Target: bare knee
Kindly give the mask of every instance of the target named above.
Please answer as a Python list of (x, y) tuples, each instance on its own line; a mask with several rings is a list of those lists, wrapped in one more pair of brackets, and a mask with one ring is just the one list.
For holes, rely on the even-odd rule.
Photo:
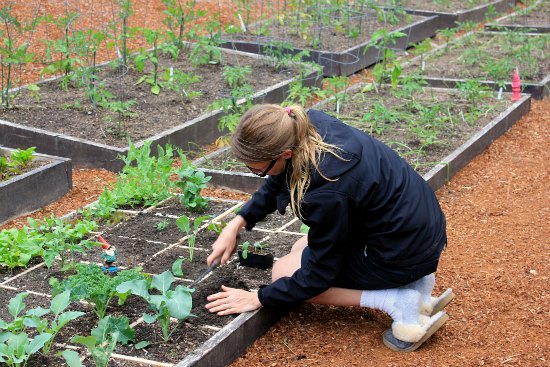
[(301, 267), (301, 258), (303, 249), (305, 246), (300, 249), (298, 247), (295, 251), (294, 248), (290, 253), (282, 257), (274, 263), (272, 271), (272, 280), (273, 282), (283, 277), (289, 277), (293, 275), (295, 271)]

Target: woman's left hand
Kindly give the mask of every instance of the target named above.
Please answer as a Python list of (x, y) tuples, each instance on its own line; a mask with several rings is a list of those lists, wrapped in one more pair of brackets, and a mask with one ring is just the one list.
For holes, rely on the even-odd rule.
[(220, 316), (251, 311), (261, 308), (262, 306), (258, 298), (257, 292), (251, 292), (240, 289), (231, 288), (222, 285), (222, 292), (213, 294), (207, 297), (209, 303), (205, 306), (210, 312), (215, 313)]

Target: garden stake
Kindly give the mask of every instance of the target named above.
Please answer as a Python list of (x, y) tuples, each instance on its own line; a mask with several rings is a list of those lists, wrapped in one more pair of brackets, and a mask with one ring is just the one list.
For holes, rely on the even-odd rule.
[(513, 101), (517, 101), (521, 99), (521, 95), (520, 93), (521, 87), (521, 83), (517, 68), (515, 68), (514, 71), (512, 83), (512, 92), (513, 92), (511, 100)]
[(101, 242), (103, 251), (101, 256), (104, 260), (104, 264), (101, 270), (106, 271), (110, 274), (115, 274), (118, 270), (117, 266), (113, 265), (116, 260), (117, 252), (116, 248), (108, 243), (100, 234), (98, 237), (99, 242)]

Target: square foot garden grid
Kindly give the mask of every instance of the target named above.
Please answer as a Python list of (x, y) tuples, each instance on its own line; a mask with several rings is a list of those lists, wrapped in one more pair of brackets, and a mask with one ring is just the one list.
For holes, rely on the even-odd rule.
[[(311, 107), (335, 115), (343, 121), (364, 130), (389, 145), (405, 158), (429, 183), (435, 191), (440, 187), (477, 155), (483, 151), (497, 138), (505, 132), (529, 110), (531, 96), (525, 95), (515, 102), (511, 102), (511, 95), (507, 93), (501, 95), (501, 99), (494, 93), (486, 91), (476, 95), (474, 99), (479, 99), (479, 108), (469, 112), (472, 105), (464, 94), (452, 89), (425, 87), (422, 92), (415, 83), (411, 96), (406, 96), (408, 92), (382, 85), (377, 93), (372, 84), (356, 84), (341, 94), (337, 97), (321, 102)], [(209, 184), (253, 194), (265, 180), (250, 173), (242, 163), (236, 161), (228, 148), (223, 148), (193, 162), (212, 178)], [(339, 113), (335, 113), (339, 103)], [(434, 144), (426, 144), (430, 140)]]
[(281, 13), (267, 20), (251, 25), (246, 31), (224, 35), (222, 47), (272, 56), (282, 61), (294, 55), (308, 53), (303, 59), (322, 65), (324, 76), (348, 76), (381, 60), (382, 48), (387, 47), (398, 50), (402, 50), (435, 34), (437, 16), (427, 17), (407, 14), (390, 10), (374, 9), (363, 4), (351, 6), (346, 2), (337, 7), (314, 6)]
[(538, 0), (533, 4), (512, 14), (504, 16), (484, 25), (484, 29), (487, 31), (500, 31), (504, 30), (511, 31), (533, 33), (550, 33), (550, 3), (545, 0)]
[[(0, 224), (1, 224), (21, 215), (37, 210), (48, 204), (52, 203), (65, 195), (72, 187), (72, 163), (70, 159), (48, 155), (36, 153), (29, 169), (6, 180), (0, 181)], [(0, 157), (11, 154), (14, 150), (0, 146)]]
[(432, 86), (452, 88), (473, 79), (470, 83), (480, 83), (491, 87), (495, 90), (512, 91), (513, 70), (517, 68), (521, 81), (521, 92), (530, 94), (537, 99), (541, 99), (548, 95), (550, 90), (550, 35), (512, 32), (471, 32), (464, 35), (414, 58), (409, 62), (403, 64), (403, 75), (409, 76), (413, 75), (420, 76)]
[[(65, 92), (58, 84), (61, 79), (40, 83), (40, 100), (36, 101), (31, 92), (25, 88), (14, 92), (14, 104), (18, 107), (0, 111), (0, 144), (9, 144), (15, 147), (25, 147), (35, 146), (40, 152), (71, 158), (75, 167), (102, 168), (115, 171), (122, 167), (121, 160), (116, 158), (129, 152), (128, 138), (138, 147), (146, 140), (152, 141), (152, 146), (170, 144), (188, 150), (196, 149), (197, 145), (210, 144), (227, 131), (218, 127), (219, 121), (225, 113), (222, 108), (209, 108), (214, 101), (228, 100), (244, 106), (247, 97), (254, 103), (280, 103), (287, 97), (290, 86), (294, 81), (307, 86), (320, 86), (321, 79), (315, 67), (294, 62), (283, 70), (275, 70), (270, 59), (265, 57), (231, 50), (218, 49), (222, 58), (221, 63), (194, 67), (185, 54), (175, 62), (167, 55), (159, 56), (159, 70), (178, 70), (196, 75), (199, 80), (186, 87), (188, 96), (193, 92), (200, 92), (200, 95), (192, 98), (164, 89), (156, 96), (145, 83), (136, 84), (140, 77), (153, 71), (145, 67), (143, 74), (131, 67), (114, 67), (105, 64), (97, 74), (97, 78), (106, 83), (108, 90), (124, 101), (134, 101), (135, 105), (129, 108), (126, 114), (114, 114), (103, 108), (97, 108), (89, 101), (84, 88), (71, 87)], [(246, 78), (253, 90), (253, 94), (235, 98), (223, 75), (225, 67), (246, 68), (254, 78)]]
[(444, 1), (424, 0), (406, 0), (393, 2), (385, 0), (379, 0), (374, 2), (382, 6), (394, 6), (396, 2), (398, 7), (410, 13), (425, 16), (437, 16), (437, 29), (453, 28), (460, 23), (473, 22), (478, 23), (484, 21), (486, 17), (498, 13), (504, 12), (512, 8), (515, 4), (515, 0), (475, 0), (471, 1), (457, 0)]
[[(215, 316), (205, 310), (206, 296), (219, 291), (221, 284), (252, 290), (270, 282), (270, 269), (265, 270), (241, 267), (235, 254), (226, 265), (215, 268), (194, 287), (192, 313), (196, 316), (184, 320), (168, 341), (161, 340), (158, 323), (148, 324), (142, 318), (142, 313), (149, 312), (147, 303), (137, 296), (130, 296), (124, 305), (117, 305), (114, 300), (107, 309), (107, 315), (127, 316), (136, 332), (136, 342), (146, 340), (153, 343), (144, 349), (135, 349), (133, 344), (117, 346), (111, 358), (110, 366), (211, 366), (226, 365), (239, 356), (257, 338), (284, 314), (280, 311), (263, 309), (235, 316)], [(205, 212), (193, 213), (183, 208), (180, 197), (173, 197), (153, 207), (140, 211), (125, 211), (125, 220), (113, 226), (107, 227), (101, 232), (102, 236), (119, 251), (116, 264), (122, 269), (139, 266), (151, 275), (160, 274), (170, 269), (175, 259), (183, 259), (183, 276), (175, 276), (175, 284), (188, 286), (206, 270), (205, 259), (217, 235), (206, 227), (212, 222), (219, 223), (230, 219), (243, 202), (211, 199)], [(0, 303), (4, 305), (19, 292), (29, 292), (27, 307), (48, 307), (50, 300), (50, 279), (55, 277), (61, 280), (67, 275), (54, 266), (50, 270), (41, 262), (22, 271), (2, 275), (0, 282)], [(265, 243), (277, 258), (287, 253), (294, 242), (302, 236), (297, 218), (288, 213), (284, 216), (271, 214), (251, 231), (243, 231), (238, 240), (239, 245), (245, 241)], [(55, 338), (54, 352), (70, 349), (77, 351), (83, 357), (85, 366), (94, 365), (82, 346), (69, 342), (73, 335), (89, 335), (90, 331), (98, 322), (90, 304), (74, 302), (69, 306), (69, 310), (84, 312), (84, 315), (72, 321)], [(192, 218), (201, 215), (213, 216), (211, 222), (204, 222), (196, 234), (192, 261), (190, 261), (189, 237), (175, 227), (172, 223), (182, 215), (188, 215)], [(100, 248), (94, 248), (83, 254), (74, 255), (73, 261), (100, 267), (102, 261)], [(32, 359), (27, 366), (32, 367), (59, 362), (52, 352), (52, 358)], [(10, 320), (5, 307), (1, 307), (0, 318)], [(156, 224), (162, 221), (170, 222), (160, 232)]]

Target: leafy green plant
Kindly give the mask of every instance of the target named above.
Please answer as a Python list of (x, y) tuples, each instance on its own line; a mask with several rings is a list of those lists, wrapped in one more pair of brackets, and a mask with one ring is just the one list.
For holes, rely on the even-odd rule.
[(194, 91), (189, 88), (192, 84), (200, 82), (200, 77), (189, 72), (184, 72), (177, 69), (169, 68), (165, 70), (164, 77), (164, 87), (177, 93), (186, 102), (191, 100), (202, 95), (201, 91)]
[(343, 76), (333, 76), (335, 77), (326, 78), (326, 86), (324, 90), (327, 98), (333, 96), (335, 100), (336, 106), (336, 112), (339, 113), (341, 105), (346, 102), (349, 97), (346, 91), (350, 83), (350, 78)]
[(97, 224), (95, 221), (79, 220), (72, 223), (68, 222), (61, 218), (56, 218), (53, 214), (41, 221), (37, 221), (31, 218), (27, 219), (32, 232), (42, 235), (42, 243), (44, 262), (49, 269), (58, 257), (60, 260), (60, 269), (65, 270), (67, 266), (71, 266), (69, 256), (77, 252), (81, 253), (90, 248), (101, 245), (97, 242), (85, 239), (91, 232), (97, 228)]
[[(153, 323), (158, 321), (161, 327), (163, 340), (168, 341), (173, 333), (181, 323), (182, 321), (191, 316), (192, 302), (192, 298), (191, 294), (193, 290), (178, 284), (173, 290), (172, 285), (175, 279), (173, 274), (168, 270), (160, 274), (153, 276), (151, 283), (141, 280), (135, 280), (124, 282), (117, 287), (117, 292), (124, 294), (131, 294), (139, 296), (146, 300), (149, 304), (150, 309), (154, 312), (153, 316), (147, 313), (143, 314), (143, 320), (148, 323)], [(178, 321), (175, 326), (171, 326), (170, 318), (176, 319)]]
[(232, 89), (241, 87), (246, 84), (247, 78), (251, 74), (252, 70), (250, 66), (224, 66), (223, 71), (223, 76), (228, 84)]
[(203, 171), (199, 170), (189, 162), (183, 154), (181, 157), (181, 167), (177, 170), (178, 180), (175, 181), (175, 186), (181, 190), (181, 196), (180, 196), (183, 205), (193, 211), (200, 212), (205, 210), (208, 205), (208, 199), (200, 195), (201, 190), (207, 187), (207, 183), (211, 180), (211, 176), (206, 176)]
[(478, 102), (490, 96), (491, 95), (491, 91), (489, 87), (483, 84), (478, 80), (474, 79), (470, 79), (463, 82), (457, 83), (457, 87), (463, 97), (471, 104), (474, 109), (477, 107)]
[(158, 222), (154, 225), (154, 228), (156, 232), (161, 232), (165, 230), (168, 226), (170, 223), (170, 221), (166, 219), (165, 219)]
[(207, 229), (215, 233), (219, 236), (224, 228), (227, 226), (227, 222), (223, 220), (222, 219), (219, 223), (217, 222), (210, 222), (212, 223), (208, 224)]
[[(118, 317), (107, 316), (100, 320), (97, 327), (91, 330), (91, 336), (82, 336), (78, 335), (71, 338), (70, 342), (81, 344), (88, 349), (95, 363), (96, 367), (107, 367), (112, 353), (118, 343), (125, 344), (135, 339), (135, 331), (130, 327), (128, 318), (124, 316)], [(73, 350), (64, 350), (61, 354), (65, 359), (70, 367), (83, 367), (82, 363), (77, 352)]]
[(248, 255), (249, 252), (253, 252), (261, 254), (264, 251), (268, 248), (268, 244), (263, 244), (259, 242), (255, 242), (252, 246), (249, 241), (245, 241), (240, 245), (239, 246), (242, 250), (242, 255), (243, 259), (247, 259)]
[(167, 16), (163, 19), (163, 23), (169, 28), (166, 32), (167, 38), (175, 45), (180, 48), (182, 48), (184, 44), (183, 40), (185, 32), (185, 27), (194, 21), (204, 16), (207, 12), (203, 10), (199, 10), (195, 9), (196, 4), (196, 0), (188, 1), (183, 4), (178, 0), (162, 0), (162, 2), (167, 8), (162, 12)]
[(151, 86), (151, 93), (157, 95), (161, 92), (162, 84), (159, 79), (159, 38), (161, 38), (161, 31), (144, 28), (141, 29), (145, 36), (147, 43), (153, 47), (153, 51), (148, 51), (142, 48), (139, 55), (136, 56), (134, 60), (136, 67), (139, 72), (143, 72), (146, 60), (150, 62), (152, 66), (151, 72), (140, 77), (135, 83), (135, 86), (145, 82)]
[(366, 52), (370, 46), (375, 47), (381, 51), (382, 56), (380, 62), (373, 67), (373, 75), (375, 79), (379, 84), (379, 88), (380, 88), (385, 79), (389, 77), (394, 88), (397, 84), (398, 78), (401, 73), (401, 66), (396, 56), (395, 51), (391, 46), (395, 44), (399, 38), (406, 37), (406, 34), (399, 32), (390, 32), (384, 28), (382, 28), (373, 32), (368, 48), (366, 46), (364, 50)]
[(196, 239), (199, 230), (203, 222), (211, 218), (211, 216), (202, 216), (195, 218), (192, 222), (190, 218), (185, 215), (183, 215), (177, 219), (176, 222), (177, 227), (183, 232), (187, 234), (188, 247), (189, 251), (189, 261), (193, 261), (193, 256)]
[(34, 58), (34, 53), (28, 52), (29, 48), (29, 42), (20, 42), (28, 38), (24, 34), (25, 31), (32, 32), (41, 21), (41, 17), (35, 17), (22, 24), (20, 20), (12, 12), (13, 3), (7, 3), (9, 4), (0, 6), (0, 22), (4, 28), (0, 30), (0, 39), (4, 40), (0, 46), (0, 56), (1, 92), (0, 107), (7, 109), (11, 107), (10, 102), (14, 96), (11, 90), (18, 80), (14, 77), (19, 66), (19, 75), (21, 75), (22, 65), (32, 62)]
[(130, 109), (137, 103), (134, 99), (130, 100), (124, 101), (121, 100), (117, 101), (113, 101), (105, 100), (100, 105), (105, 109), (113, 114), (105, 115), (105, 120), (111, 122), (115, 122), (115, 129), (108, 128), (108, 132), (109, 132), (116, 136), (126, 136), (126, 121), (127, 121), (138, 116), (138, 114)]
[[(23, 312), (26, 307), (24, 300), (29, 295), (26, 291), (18, 294), (8, 302), (8, 311), (12, 318), (10, 322), (0, 319), (0, 361), (9, 366), (25, 366), (30, 357), (34, 354), (42, 350), (44, 354), (48, 354), (56, 334), (69, 322), (83, 315), (83, 312), (75, 311), (65, 311), (70, 302), (68, 291), (60, 294), (52, 299), (49, 310), (39, 307), (28, 310), (24, 315)], [(26, 331), (28, 327), (36, 330), (31, 340)], [(45, 318), (51, 313), (53, 317)]]
[(192, 65), (196, 67), (209, 64), (219, 64), (222, 59), (222, 53), (219, 47), (221, 43), (221, 37), (219, 33), (220, 29), (220, 23), (216, 20), (211, 20), (205, 24), (205, 29), (208, 33), (208, 35), (198, 37), (198, 39), (195, 45), (192, 49), (189, 56)]
[(21, 229), (11, 228), (0, 231), (0, 269), (4, 268), (11, 269), (18, 267), (24, 267), (35, 257), (42, 255), (42, 245), (43, 235), (31, 232), (26, 226)]
[(116, 290), (118, 285), (131, 280), (140, 280), (147, 281), (147, 279), (140, 269), (131, 269), (121, 270), (114, 276), (107, 275), (102, 271), (100, 266), (93, 264), (82, 264), (80, 263), (75, 265), (76, 273), (61, 281), (54, 278), (49, 281), (52, 286), (52, 294), (56, 295), (66, 291), (70, 291), (70, 299), (76, 301), (84, 300), (92, 304), (94, 311), (99, 319), (103, 319), (114, 296), (118, 296), (121, 303), (125, 301), (128, 295), (124, 294), (118, 294)]
[[(55, 337), (66, 324), (85, 314), (85, 312), (77, 311), (65, 311), (70, 303), (70, 291), (68, 290), (54, 296), (51, 301), (49, 309), (38, 307), (28, 311), (25, 316), (24, 324), (30, 328), (34, 328), (40, 335), (45, 334), (50, 334), (53, 336), (48, 340), (47, 340), (42, 348), (43, 353), (47, 355), (50, 351)], [(52, 314), (52, 319), (43, 317), (48, 315)]]

